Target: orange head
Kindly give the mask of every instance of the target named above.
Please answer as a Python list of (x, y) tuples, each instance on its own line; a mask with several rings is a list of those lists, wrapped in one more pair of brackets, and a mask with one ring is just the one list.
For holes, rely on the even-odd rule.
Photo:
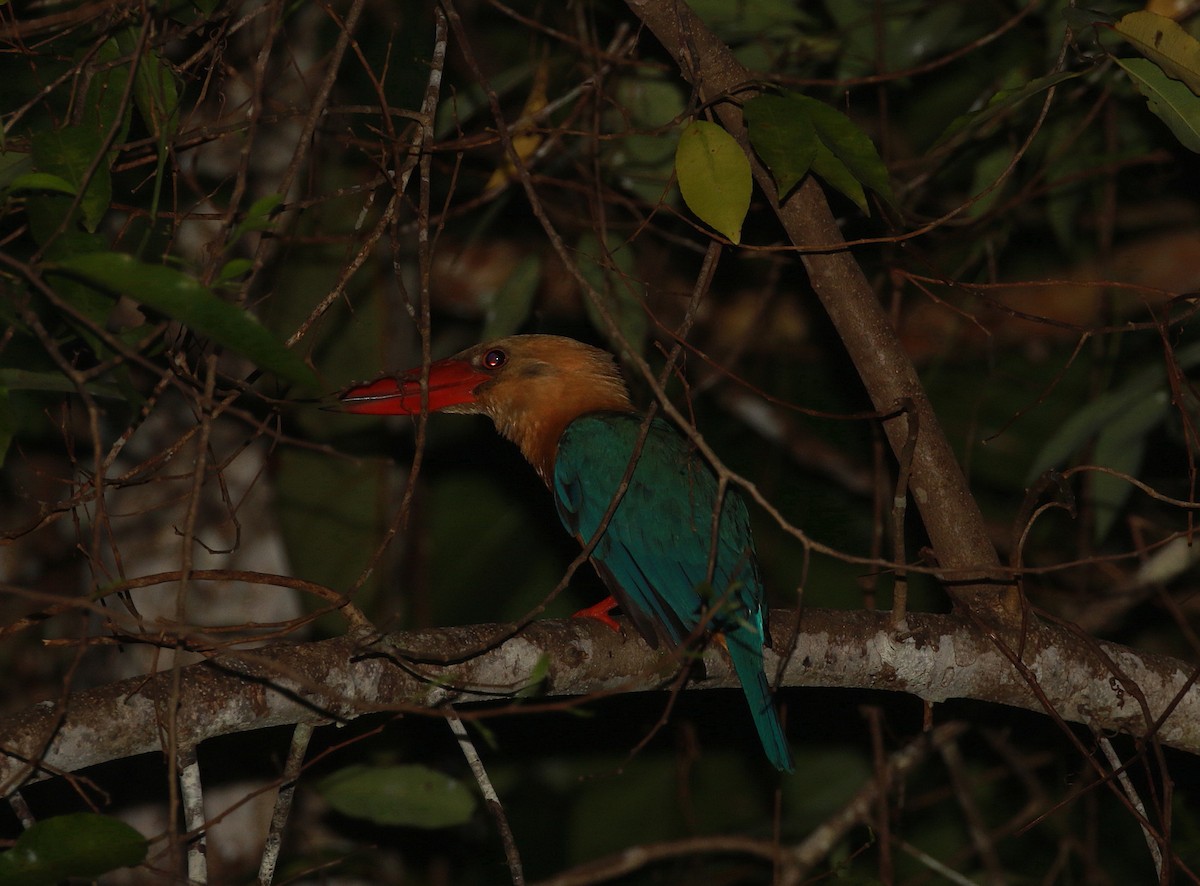
[[(548, 482), (551, 476), (558, 439), (568, 423), (583, 414), (604, 411), (633, 412), (627, 389), (611, 354), (568, 338), (546, 335), (513, 336), (472, 347), (454, 356), (429, 365), (427, 410), (457, 413), (480, 413), (491, 417), (500, 433), (517, 444), (527, 459)], [(421, 366), (395, 376), (387, 376), (370, 383), (349, 388), (339, 396), (345, 410), (352, 413), (416, 415), (422, 411)]]

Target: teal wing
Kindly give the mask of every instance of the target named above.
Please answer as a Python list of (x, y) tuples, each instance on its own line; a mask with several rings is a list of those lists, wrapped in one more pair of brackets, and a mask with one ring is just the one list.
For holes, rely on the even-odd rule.
[[(592, 560), (616, 599), (649, 643), (655, 644), (659, 635), (678, 645), (697, 627), (707, 608), (711, 610), (709, 628), (722, 633), (746, 695), (769, 757), (781, 769), (791, 769), (791, 759), (771, 699), (763, 668), (762, 649), (765, 637), (762, 608), (763, 598), (745, 504), (735, 492), (729, 489), (722, 505), (711, 584), (708, 580), (718, 486), (712, 471), (695, 455), (687, 441), (662, 420), (654, 420), (651, 425), (625, 493), (592, 551)], [(626, 414), (591, 414), (569, 423), (559, 442), (553, 481), (556, 504), (565, 527), (585, 544), (596, 535), (635, 451), (643, 419)]]
[[(653, 422), (624, 496), (593, 551), (593, 558), (614, 593), (638, 626), (650, 618), (673, 644), (681, 642), (700, 622), (704, 601), (699, 591), (707, 586), (717, 483), (711, 471), (694, 456), (686, 440), (660, 419)], [(633, 415), (601, 414), (580, 417), (568, 426), (559, 443), (554, 478), (556, 504), (564, 525), (585, 544), (596, 533), (627, 468), (639, 435), (642, 420)], [(713, 625), (727, 631), (742, 622), (761, 636), (761, 584), (758, 578), (745, 505), (735, 493), (729, 493), (723, 506), (712, 583), (718, 613)]]

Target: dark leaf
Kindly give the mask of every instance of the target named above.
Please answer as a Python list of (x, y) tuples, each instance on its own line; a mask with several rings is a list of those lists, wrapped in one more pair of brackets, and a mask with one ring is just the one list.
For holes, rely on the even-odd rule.
[(382, 825), (403, 826), (437, 829), (461, 825), (471, 818), (477, 803), (475, 796), (463, 783), (435, 770), (420, 765), (403, 765), (379, 767), (357, 765), (346, 768), (323, 779), (318, 785), (318, 792), (340, 813)]
[(51, 266), (53, 270), (78, 276), (103, 289), (123, 294), (182, 323), (195, 332), (230, 350), (246, 356), (258, 366), (293, 382), (314, 387), (318, 384), (314, 375), (298, 354), (286, 348), (251, 314), (239, 307), (219, 299), (192, 277), (168, 267), (141, 263), (131, 256), (115, 253), (97, 252), (60, 261)]
[(92, 879), (114, 870), (139, 864), (146, 857), (147, 843), (140, 833), (125, 823), (106, 816), (89, 813), (80, 813), (51, 818), (37, 824), (22, 833), (13, 849), (0, 854), (0, 882), (8, 886), (38, 886), (76, 877)]

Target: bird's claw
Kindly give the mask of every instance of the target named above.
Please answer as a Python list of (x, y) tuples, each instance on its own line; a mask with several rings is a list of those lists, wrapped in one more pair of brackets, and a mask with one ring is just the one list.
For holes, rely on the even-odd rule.
[(600, 622), (615, 632), (620, 633), (620, 624), (610, 614), (620, 606), (613, 596), (609, 596), (598, 603), (575, 612), (572, 618), (589, 618)]

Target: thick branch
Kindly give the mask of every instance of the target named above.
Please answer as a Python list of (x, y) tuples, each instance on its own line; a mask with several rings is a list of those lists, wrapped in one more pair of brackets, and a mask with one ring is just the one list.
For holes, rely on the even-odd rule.
[[(668, 654), (584, 620), (538, 622), (490, 650), (446, 666), (421, 662), (461, 658), (464, 650), (483, 648), (510, 629), (494, 625), (447, 628), (392, 635), (388, 644), (345, 637), (311, 644), (271, 647), (223, 657), (183, 669), (178, 687), (177, 736), (183, 748), (219, 735), (300, 722), (318, 723), (386, 710), (430, 711), (451, 700), (465, 719), (473, 702), (513, 699), (512, 716), (537, 704), (526, 691), (545, 673), (537, 687), (545, 697), (560, 699), (665, 688), (679, 665)], [(1187, 666), (1178, 661), (1083, 638), (1062, 629), (1046, 628), (1026, 638), (1020, 671), (986, 634), (950, 616), (909, 614), (910, 633), (897, 636), (884, 612), (805, 611), (795, 647), (782, 674), (784, 685), (885, 689), (911, 693), (931, 702), (970, 697), (1040, 711), (1045, 700), (1061, 718), (1095, 728), (1144, 736), (1150, 731), (1138, 695), (1154, 721), (1170, 710), (1156, 736), (1166, 744), (1200, 753), (1200, 693)], [(44, 704), (0, 719), (4, 756), (0, 761), (0, 782), (9, 793), (31, 773), (26, 761), (40, 760), (43, 774), (74, 771), (110, 760), (159, 750), (166, 705), (171, 698), (171, 673), (116, 683), (70, 695), (64, 711)], [(733, 687), (738, 684), (722, 652), (710, 649), (704, 656), (706, 676), (688, 685), (697, 688)], [(776, 650), (786, 649), (796, 630), (795, 613), (778, 610), (771, 619)], [(768, 654), (768, 674), (777, 672), (778, 657)]]
[[(1013, 626), (1019, 622), (1021, 606), (1014, 587), (966, 583), (999, 575), (999, 561), (986, 532), (982, 516), (912, 364), (857, 262), (848, 250), (820, 187), (810, 175), (792, 196), (780, 206), (774, 180), (751, 149), (739, 104), (719, 100), (714, 109), (724, 127), (739, 141), (750, 159), (757, 183), (773, 205), (792, 243), (799, 247), (812, 285), (852, 360), (877, 411), (889, 414), (905, 406), (915, 413), (919, 433), (912, 460), (910, 490), (920, 512), (940, 565), (955, 573), (951, 578), (961, 587), (957, 599), (970, 605), (978, 615)], [(629, 6), (676, 60), (684, 77), (697, 87), (702, 101), (751, 97), (756, 78), (682, 1), (627, 0)], [(909, 419), (903, 413), (883, 424), (894, 452), (899, 458), (909, 435)]]

